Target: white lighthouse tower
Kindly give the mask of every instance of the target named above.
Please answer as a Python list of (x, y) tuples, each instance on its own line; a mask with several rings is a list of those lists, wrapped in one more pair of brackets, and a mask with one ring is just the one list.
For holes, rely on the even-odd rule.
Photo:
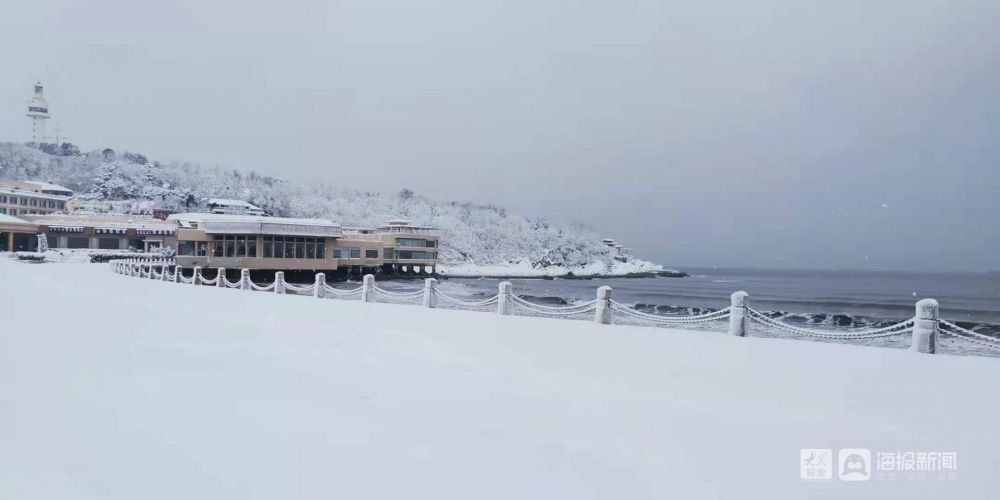
[(40, 81), (34, 85), (34, 95), (29, 102), (27, 116), (32, 119), (32, 144), (37, 146), (46, 141), (46, 134), (45, 121), (50, 118), (47, 101), (43, 94), (43, 87)]

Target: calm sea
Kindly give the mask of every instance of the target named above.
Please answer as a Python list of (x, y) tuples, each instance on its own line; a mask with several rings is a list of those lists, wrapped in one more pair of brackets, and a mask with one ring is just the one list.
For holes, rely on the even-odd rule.
[[(578, 280), (541, 280), (529, 279), (511, 280), (517, 293), (540, 298), (548, 301), (593, 299), (597, 286), (610, 285), (617, 301), (642, 307), (719, 308), (729, 306), (731, 292), (742, 290), (750, 294), (752, 307), (763, 310), (803, 314), (819, 314), (878, 319), (904, 319), (914, 316), (914, 303), (921, 298), (936, 298), (941, 304), (942, 317), (954, 321), (1000, 324), (1000, 273), (923, 273), (901, 272), (776, 270), (745, 269), (688, 268), (689, 278), (625, 278)], [(493, 279), (455, 279), (445, 281), (485, 292), (495, 293), (498, 281)]]

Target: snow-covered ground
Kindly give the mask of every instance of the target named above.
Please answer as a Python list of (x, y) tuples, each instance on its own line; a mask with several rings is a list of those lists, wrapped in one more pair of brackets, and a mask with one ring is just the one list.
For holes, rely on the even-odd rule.
[[(1000, 487), (997, 383), (1000, 367), (998, 359), (915, 354), (898, 350), (552, 320), (290, 296), (166, 283), (111, 274), (104, 264), (24, 264), (0, 258), (0, 497), (15, 499), (408, 499), (919, 498), (993, 498)], [(801, 448), (866, 448), (877, 451), (956, 452), (957, 476), (847, 482), (800, 480)]]

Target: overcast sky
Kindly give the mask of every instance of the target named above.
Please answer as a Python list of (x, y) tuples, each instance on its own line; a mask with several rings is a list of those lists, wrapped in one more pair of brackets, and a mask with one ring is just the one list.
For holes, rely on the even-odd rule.
[(808, 1), (303, 0), (252, 2), (96, 0), (34, 0), (0, 5), (0, 44), (4, 60), (0, 78), (0, 140), (28, 140), (31, 124), (23, 115), (35, 78), (44, 82), (54, 122), (82, 149), (134, 150), (160, 160), (187, 160), (306, 181), (335, 181), (350, 187), (393, 192), (404, 186), (435, 199), (495, 203), (560, 222), (583, 221), (635, 248), (639, 255), (670, 265), (968, 270), (1000, 269), (1000, 36), (1000, 1)]

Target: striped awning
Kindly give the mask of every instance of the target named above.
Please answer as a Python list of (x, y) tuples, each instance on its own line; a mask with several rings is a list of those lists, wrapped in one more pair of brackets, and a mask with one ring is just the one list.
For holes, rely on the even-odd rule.
[(99, 227), (98, 227), (95, 230), (97, 234), (118, 234), (125, 235), (127, 230), (124, 228)]
[(156, 229), (146, 228), (141, 228), (136, 230), (137, 235), (171, 235), (175, 233), (175, 229), (171, 228), (160, 228)]
[(47, 230), (54, 232), (79, 233), (84, 232), (84, 227), (80, 226), (49, 226)]

